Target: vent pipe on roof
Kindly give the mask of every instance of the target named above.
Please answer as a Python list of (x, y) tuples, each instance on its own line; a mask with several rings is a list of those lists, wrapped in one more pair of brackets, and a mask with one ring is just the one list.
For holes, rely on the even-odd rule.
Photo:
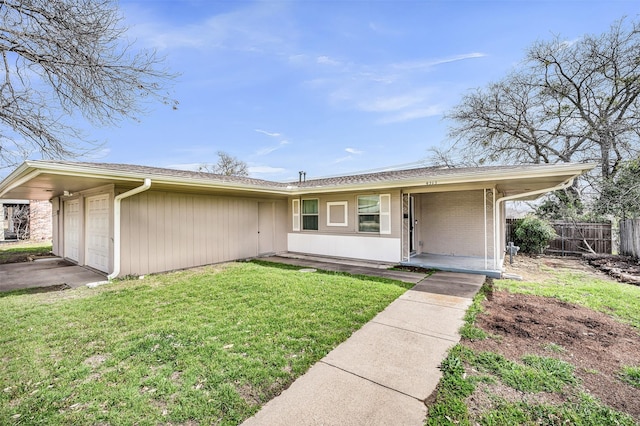
[(299, 182), (305, 182), (306, 180), (306, 172), (304, 171), (299, 171)]

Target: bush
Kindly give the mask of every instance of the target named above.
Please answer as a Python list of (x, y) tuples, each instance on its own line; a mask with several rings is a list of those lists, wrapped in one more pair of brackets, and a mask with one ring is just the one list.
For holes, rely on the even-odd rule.
[(528, 216), (517, 223), (515, 231), (515, 244), (519, 246), (521, 252), (532, 254), (541, 254), (548, 246), (551, 240), (557, 237), (555, 230), (548, 222), (534, 216)]

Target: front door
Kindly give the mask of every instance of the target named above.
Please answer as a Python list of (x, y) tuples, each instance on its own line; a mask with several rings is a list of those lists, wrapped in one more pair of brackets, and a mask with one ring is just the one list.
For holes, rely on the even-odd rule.
[(258, 221), (258, 254), (261, 255), (272, 253), (274, 252), (274, 202), (259, 202), (258, 209), (259, 220)]
[(415, 221), (416, 223), (415, 214), (415, 202), (414, 197), (410, 195), (409, 198), (409, 247), (410, 253), (415, 253)]

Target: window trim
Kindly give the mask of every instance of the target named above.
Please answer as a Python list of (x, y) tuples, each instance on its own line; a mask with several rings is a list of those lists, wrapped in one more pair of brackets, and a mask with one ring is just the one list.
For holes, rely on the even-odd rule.
[[(348, 227), (348, 201), (337, 201), (335, 202), (326, 202), (327, 210), (327, 227)], [(344, 210), (344, 216), (342, 222), (331, 222), (331, 206), (343, 206)]]

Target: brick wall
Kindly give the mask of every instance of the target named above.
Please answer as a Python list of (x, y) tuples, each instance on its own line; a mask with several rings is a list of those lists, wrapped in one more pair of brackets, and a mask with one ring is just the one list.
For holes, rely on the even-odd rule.
[(42, 201), (30, 200), (30, 240), (51, 240), (52, 236), (52, 209), (50, 201)]

